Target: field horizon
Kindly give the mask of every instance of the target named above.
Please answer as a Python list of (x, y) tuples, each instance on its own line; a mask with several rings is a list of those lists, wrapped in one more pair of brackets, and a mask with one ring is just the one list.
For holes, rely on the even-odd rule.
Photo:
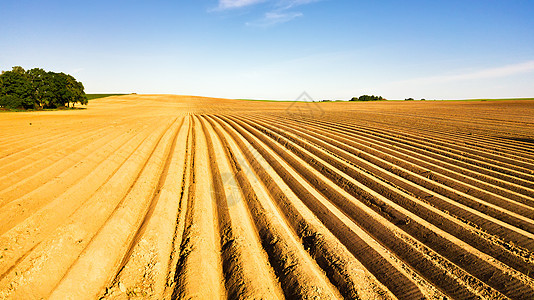
[[(207, 98), (222, 99), (228, 99), (249, 101), (278, 102), (298, 102), (298, 100), (278, 99), (280, 100), (267, 99), (229, 98), (194, 95), (168, 94), (164, 93), (158, 94), (159, 93), (140, 94), (134, 93), (134, 95), (145, 95), (149, 96), (154, 95), (182, 96), (201, 97)], [(455, 99), (415, 99), (412, 101), (495, 101), (528, 100), (534, 100), (534, 97), (525, 97), (517, 98), (511, 97), (509, 98), (477, 98)], [(113, 96), (117, 96), (132, 95), (127, 93), (107, 93), (99, 94), (87, 93), (89, 100), (92, 100), (107, 97)], [(329, 100), (326, 102), (367, 102), (365, 101), (354, 101), (337, 99), (335, 100)], [(406, 101), (408, 100), (402, 99), (388, 99), (385, 101)], [(320, 102), (323, 100), (313, 100), (316, 102)]]

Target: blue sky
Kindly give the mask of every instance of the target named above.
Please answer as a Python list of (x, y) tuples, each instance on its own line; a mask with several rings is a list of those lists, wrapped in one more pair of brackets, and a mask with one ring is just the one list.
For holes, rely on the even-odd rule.
[(346, 99), (363, 94), (378, 94), (390, 99), (416, 98), (439, 99), (518, 97), (534, 97), (534, 1), (496, 0), (429, 1), (285, 0), (163, 0), (144, 1), (0, 0), (0, 70), (7, 70), (16, 65), (26, 68), (41, 67), (45, 69), (70, 73), (84, 83), (87, 93), (119, 92), (186, 94), (233, 98), (278, 99), (294, 99), (306, 90), (314, 99)]

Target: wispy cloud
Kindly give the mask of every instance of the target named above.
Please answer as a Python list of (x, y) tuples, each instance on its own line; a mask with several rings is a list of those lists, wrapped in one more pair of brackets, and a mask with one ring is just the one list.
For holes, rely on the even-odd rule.
[(271, 8), (266, 12), (264, 12), (262, 17), (254, 21), (246, 22), (246, 26), (264, 27), (268, 27), (288, 22), (304, 15), (302, 12), (294, 11), (295, 8), (312, 3), (321, 1), (323, 0), (218, 0), (218, 6), (214, 11), (226, 11), (255, 6), (264, 3)]
[(526, 73), (534, 71), (534, 60), (493, 68), (484, 69), (472, 72), (449, 75), (432, 76), (428, 77), (410, 79), (396, 82), (400, 84), (429, 84), (459, 81), (504, 77)]
[(245, 7), (257, 4), (268, 1), (266, 0), (219, 0), (219, 3), (218, 8), (222, 10), (231, 9), (233, 9)]
[(315, 2), (322, 1), (320, 0), (218, 0), (218, 8), (222, 10), (230, 9), (234, 9), (241, 8), (258, 4), (268, 2), (272, 3), (274, 7), (278, 10), (286, 10), (295, 7), (308, 4)]
[(277, 7), (280, 9), (286, 10), (289, 9), (303, 5), (310, 4), (312, 3), (322, 1), (320, 0), (282, 0), (277, 3)]
[(263, 18), (255, 21), (246, 23), (247, 26), (268, 27), (273, 26), (279, 24), (288, 22), (296, 18), (303, 16), (303, 14), (299, 12), (278, 12), (274, 11), (265, 13)]

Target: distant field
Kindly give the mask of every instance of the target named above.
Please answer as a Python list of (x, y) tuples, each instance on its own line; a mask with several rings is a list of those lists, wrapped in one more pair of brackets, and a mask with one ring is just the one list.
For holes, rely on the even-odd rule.
[(238, 100), (251, 101), (268, 102), (294, 102), (294, 100), (271, 100), (255, 99), (236, 99)]
[(315, 103), (247, 101), (171, 95), (126, 95), (92, 102), (85, 110), (7, 114), (0, 116), (0, 299), (381, 299), (534, 299), (534, 105), (534, 101), (399, 101)]
[(95, 99), (107, 97), (114, 96), (127, 95), (125, 94), (86, 94), (88, 100), (93, 100)]
[[(482, 98), (478, 99), (455, 99), (451, 100), (447, 99), (427, 99), (423, 101), (452, 101), (457, 102), (459, 101), (464, 102), (468, 102), (473, 101), (471, 102), (482, 101), (523, 101), (534, 100), (534, 98)], [(422, 101), (417, 99), (416, 99), (413, 101)], [(406, 101), (404, 100), (396, 100), (399, 101)]]
[[(458, 99), (454, 100), (444, 99), (427, 99), (423, 100), (415, 99), (409, 101), (511, 101), (530, 100), (534, 100), (534, 98), (495, 98), (497, 99), (489, 98), (482, 98), (480, 99)], [(251, 101), (268, 102), (297, 102), (294, 100), (272, 100), (250, 99), (236, 99), (239, 100)], [(317, 102), (377, 102), (375, 101), (359, 101), (339, 100), (325, 100), (327, 101), (319, 100), (314, 101)], [(391, 99), (387, 100), (383, 100), (382, 102), (387, 101), (408, 101), (403, 99)]]

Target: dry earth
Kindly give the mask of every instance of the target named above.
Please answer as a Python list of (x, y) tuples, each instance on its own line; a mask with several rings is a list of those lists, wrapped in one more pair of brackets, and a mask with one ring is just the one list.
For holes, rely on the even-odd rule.
[(86, 110), (0, 114), (0, 298), (14, 299), (217, 298), (256, 298), (445, 299), (534, 299), (534, 101), (460, 102), (280, 103), (157, 95), (131, 95), (93, 100)]

